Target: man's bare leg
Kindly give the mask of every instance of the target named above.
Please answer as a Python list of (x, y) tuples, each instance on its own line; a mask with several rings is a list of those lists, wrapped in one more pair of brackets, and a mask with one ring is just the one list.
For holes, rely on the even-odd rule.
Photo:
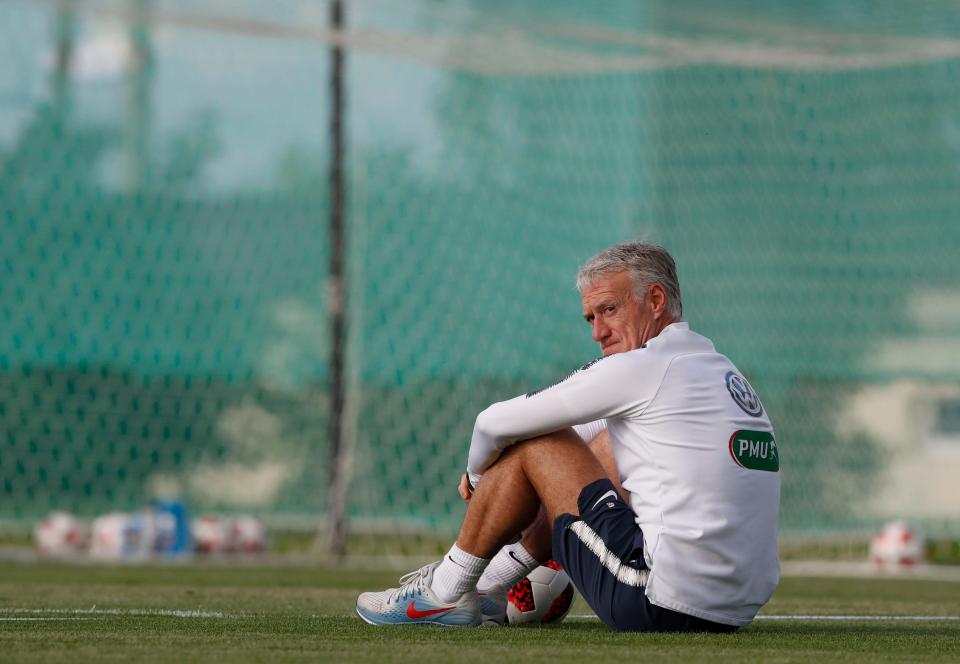
[[(557, 516), (564, 513), (579, 514), (578, 499), (583, 487), (605, 477), (603, 466), (571, 428), (515, 444), (510, 448), (486, 471), (475, 492), (462, 494), (469, 498), (468, 509), (457, 540), (434, 573), (431, 588), (442, 601), (451, 601), (474, 589), (487, 598), (502, 593), (505, 602), (505, 588), (513, 574), (526, 574), (540, 562), (519, 544), (503, 547), (534, 521), (542, 506), (547, 523), (552, 523)], [(485, 598), (481, 611), (486, 621), (498, 622), (493, 612), (500, 601), (487, 603)], [(490, 576), (482, 576), (493, 563)], [(549, 540), (549, 527), (543, 528)], [(549, 541), (545, 547), (549, 558)], [(507, 569), (510, 574), (500, 574)]]
[(603, 466), (571, 428), (514, 445), (485, 473), (475, 493), (464, 490), (464, 498), (470, 498), (466, 516), (457, 541), (440, 563), (424, 567), (419, 572), (406, 576), (402, 587), (377, 593), (363, 593), (358, 597), (357, 610), (361, 618), (372, 624), (401, 624), (413, 622), (435, 622), (447, 625), (478, 625), (489, 615), (481, 606), (477, 585), (492, 556), (532, 522), (542, 507), (549, 523), (562, 513), (579, 514), (578, 499), (582, 488), (605, 477)]
[[(518, 542), (519, 535), (513, 534), (506, 545), (497, 550), (486, 566), (477, 582), (477, 591), (480, 597), (480, 606), (484, 625), (502, 625), (505, 618), (507, 590), (537, 567), (552, 557), (553, 527), (540, 503), (540, 497), (534, 493), (518, 500), (525, 508), (516, 511), (517, 520), (508, 526), (511, 533), (519, 533), (530, 520), (530, 507), (536, 504), (536, 517), (523, 533), (522, 539)], [(533, 493), (533, 487), (522, 472), (522, 464), (514, 452), (499, 460), (487, 473), (481, 485), (489, 480), (493, 483), (497, 482), (496, 475), (490, 476), (495, 471), (518, 480)], [(609, 474), (611, 470), (616, 480), (616, 465), (610, 447), (610, 440), (605, 431), (592, 440), (587, 447), (598, 459), (603, 470)], [(521, 496), (522, 490), (504, 492), (509, 496)], [(509, 464), (517, 464), (521, 469), (509, 469)], [(488, 539), (480, 533), (479, 540)], [(506, 464), (502, 469), (497, 470), (501, 463)], [(444, 583), (451, 583), (447, 576)], [(504, 490), (498, 487), (498, 493)]]
[(562, 513), (579, 514), (577, 502), (581, 488), (607, 475), (597, 458), (572, 430), (568, 429), (515, 444), (485, 474), (470, 501), (457, 543), (460, 548), (479, 558), (489, 558), (534, 521), (542, 504), (549, 524)]
[[(542, 564), (552, 556), (552, 520), (548, 520), (545, 512), (541, 509), (535, 520), (523, 533), (521, 543), (524, 549), (534, 558)], [(589, 442), (588, 447), (600, 464), (605, 474), (613, 483), (625, 501), (629, 501), (629, 492), (623, 489), (619, 480), (619, 473), (613, 453), (608, 431), (604, 430)]]

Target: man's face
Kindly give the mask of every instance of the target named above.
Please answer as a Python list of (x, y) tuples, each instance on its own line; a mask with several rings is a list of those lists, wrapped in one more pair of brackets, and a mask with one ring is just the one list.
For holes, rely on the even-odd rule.
[(598, 276), (589, 287), (583, 289), (582, 293), (583, 317), (592, 328), (592, 337), (599, 345), (604, 356), (636, 349), (659, 332), (653, 309), (649, 304), (650, 296), (644, 298), (644, 302), (638, 302), (633, 291), (633, 283), (629, 272), (621, 271)]

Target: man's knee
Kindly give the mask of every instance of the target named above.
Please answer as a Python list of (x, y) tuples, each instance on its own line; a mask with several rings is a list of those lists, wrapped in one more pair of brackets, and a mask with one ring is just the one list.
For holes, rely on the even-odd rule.
[(532, 486), (546, 510), (551, 523), (556, 516), (566, 512), (574, 514), (578, 513), (577, 500), (583, 487), (596, 480), (606, 476), (600, 463), (579, 436), (571, 429), (566, 429), (518, 443), (504, 459), (504, 463), (519, 463), (525, 476)]
[(588, 449), (572, 428), (567, 428), (515, 443), (502, 452), (496, 461), (491, 465), (489, 470), (500, 464), (523, 463), (525, 457), (529, 457), (543, 452), (555, 454), (559, 451), (557, 447), (572, 444)]
[(560, 430), (519, 442), (509, 448), (519, 454), (530, 454), (536, 451), (548, 451), (554, 453), (566, 446), (572, 445), (584, 450), (589, 450), (587, 446), (571, 427)]

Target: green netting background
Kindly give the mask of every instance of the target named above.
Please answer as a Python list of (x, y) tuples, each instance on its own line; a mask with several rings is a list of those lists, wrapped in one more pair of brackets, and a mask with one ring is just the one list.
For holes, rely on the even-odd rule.
[[(960, 520), (952, 477), (960, 470), (960, 431), (949, 417), (960, 401), (960, 15), (953, 3), (799, 3), (791, 9), (750, 2), (645, 3), (377, 1), (347, 3), (347, 30), (335, 38), (347, 53), (348, 341), (352, 450), (349, 513), (353, 528), (449, 533), (463, 512), (455, 491), (475, 414), (489, 403), (549, 382), (595, 356), (572, 283), (577, 264), (609, 243), (638, 236), (665, 244), (678, 258), (687, 318), (748, 374), (775, 422), (784, 457), (782, 522), (785, 532), (831, 532), (866, 527), (900, 515), (956, 533)], [(153, 0), (39, 3), (10, 0), (0, 10), (0, 520), (26, 523), (57, 507), (86, 515), (136, 507), (156, 495), (181, 494), (194, 509), (247, 509), (277, 522), (324, 523), (328, 477), (329, 321), (326, 298), (331, 34), (326, 3)]]

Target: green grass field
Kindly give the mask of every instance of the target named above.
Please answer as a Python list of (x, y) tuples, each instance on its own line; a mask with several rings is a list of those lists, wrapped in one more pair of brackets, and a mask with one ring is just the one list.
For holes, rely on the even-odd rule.
[[(441, 662), (532, 662), (639, 661), (653, 657), (681, 661), (825, 661), (864, 662), (960, 661), (960, 621), (893, 621), (760, 620), (735, 635), (652, 635), (612, 633), (595, 620), (575, 619), (553, 627), (461, 629), (429, 627), (372, 628), (361, 622), (352, 611), (359, 590), (380, 589), (395, 584), (397, 574), (287, 565), (205, 564), (118, 566), (5, 563), (0, 568), (0, 661), (222, 661)], [(787, 578), (761, 615), (960, 616), (960, 582), (895, 579)], [(573, 613), (587, 613), (587, 607), (578, 601)]]

